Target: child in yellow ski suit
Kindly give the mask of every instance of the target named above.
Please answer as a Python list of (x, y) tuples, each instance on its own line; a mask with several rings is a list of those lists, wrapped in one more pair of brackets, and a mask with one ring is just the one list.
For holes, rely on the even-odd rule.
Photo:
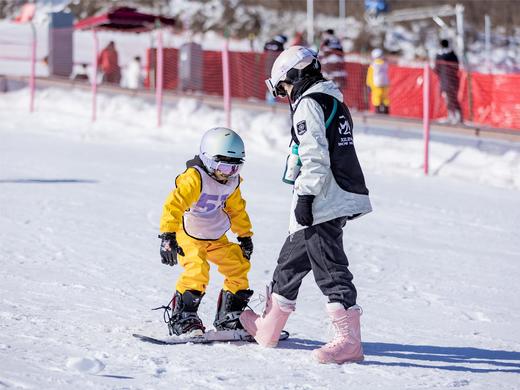
[[(175, 179), (175, 188), (168, 196), (164, 205), (160, 226), (162, 242), (161, 247), (162, 263), (173, 265), (179, 262), (184, 269), (177, 282), (175, 295), (172, 301), (172, 315), (168, 326), (173, 333), (195, 335), (203, 333), (205, 329), (196, 311), (206, 290), (209, 279), (210, 262), (216, 264), (220, 273), (225, 277), (223, 289), (220, 293), (214, 326), (219, 330), (241, 328), (238, 318), (246, 306), (253, 292), (249, 288), (247, 275), (250, 268), (249, 260), (253, 249), (251, 238), (253, 234), (250, 220), (245, 208), (246, 204), (241, 194), (239, 172), (245, 157), (244, 147), (241, 138), (232, 130), (224, 128), (215, 128), (207, 131), (202, 140), (199, 155), (187, 162), (187, 169)], [(228, 241), (226, 233), (229, 229), (238, 236), (240, 245)]]
[(389, 84), (388, 65), (383, 56), (383, 51), (380, 49), (374, 49), (371, 54), (373, 61), (367, 70), (366, 85), (369, 87), (371, 95), (371, 102), (377, 113), (385, 114), (389, 114), (389, 106), (390, 102), (389, 95)]

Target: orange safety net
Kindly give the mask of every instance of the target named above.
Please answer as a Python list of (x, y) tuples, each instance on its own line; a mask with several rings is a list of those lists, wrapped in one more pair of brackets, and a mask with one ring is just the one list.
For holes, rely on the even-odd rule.
[[(458, 69), (458, 65), (437, 63), (434, 69), (430, 69), (430, 117), (435, 120), (457, 123), (461, 118), (465, 123), (520, 130), (520, 102), (515, 91), (520, 88), (520, 75), (513, 74), (495, 75), (474, 73)], [(229, 52), (230, 84), (231, 98), (252, 99), (274, 103), (267, 96), (264, 81), (269, 75), (271, 65), (276, 57), (273, 53)], [(423, 115), (423, 100), (424, 70), (419, 68), (406, 67), (388, 64), (388, 82), (389, 116), (421, 119)], [(203, 94), (223, 96), (222, 51), (202, 51), (200, 57), (193, 58), (189, 68), (193, 71), (197, 69), (201, 82), (190, 88), (183, 88), (179, 80), (179, 50), (169, 48), (165, 50), (164, 81), (165, 89), (194, 90)], [(351, 109), (359, 111), (375, 110), (372, 104), (371, 93), (366, 83), (368, 65), (354, 62), (344, 62), (346, 76), (342, 90), (345, 101)], [(150, 49), (148, 53), (146, 86), (154, 86), (151, 82), (155, 66), (155, 49)]]
[[(178, 49), (172, 48), (163, 48), (163, 88), (166, 90), (176, 90), (178, 85)], [(154, 88), (156, 81), (156, 67), (157, 51), (155, 48), (147, 49), (146, 58), (146, 76), (144, 82), (144, 86), (147, 88)]]

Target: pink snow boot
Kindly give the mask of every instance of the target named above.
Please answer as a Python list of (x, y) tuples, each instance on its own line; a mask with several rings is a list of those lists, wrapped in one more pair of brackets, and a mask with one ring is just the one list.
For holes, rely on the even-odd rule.
[(240, 316), (240, 321), (246, 331), (253, 336), (259, 345), (271, 348), (277, 346), (281, 332), (286, 323), (289, 316), (295, 308), (295, 302), (287, 299), (275, 293), (268, 294), (265, 310), (261, 316), (250, 310), (245, 310)]
[(340, 364), (348, 362), (355, 362), (364, 360), (363, 350), (361, 342), (360, 321), (360, 316), (362, 313), (361, 307), (355, 305), (346, 310), (342, 304), (337, 302), (327, 303), (327, 311), (335, 330), (335, 336), (332, 341), (320, 348), (313, 351), (313, 356), (321, 363), (335, 363)]

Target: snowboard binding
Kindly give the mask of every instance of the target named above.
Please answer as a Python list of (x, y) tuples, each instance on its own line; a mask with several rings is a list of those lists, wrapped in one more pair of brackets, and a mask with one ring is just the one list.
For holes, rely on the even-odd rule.
[(221, 290), (218, 300), (216, 316), (214, 322), (214, 326), (216, 330), (229, 330), (244, 329), (239, 321), (239, 317), (248, 304), (253, 292), (252, 290), (240, 290), (235, 294), (229, 291)]
[(201, 336), (205, 333), (205, 328), (197, 313), (200, 302), (204, 294), (198, 291), (192, 290), (188, 290), (183, 293), (176, 291), (174, 297), (167, 306), (162, 306), (153, 310), (164, 309), (164, 320), (168, 327), (169, 334), (170, 336), (177, 335)]

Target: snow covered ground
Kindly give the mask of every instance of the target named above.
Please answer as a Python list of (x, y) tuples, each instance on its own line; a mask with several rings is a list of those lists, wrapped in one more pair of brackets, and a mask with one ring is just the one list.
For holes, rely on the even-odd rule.
[[(520, 166), (518, 145), (507, 144), (479, 149), (458, 144), (433, 143), (432, 148), (432, 177), (420, 176), (421, 140), (394, 138), (357, 131), (357, 147), (374, 205), (374, 213), (346, 225), (345, 245), (363, 309), (362, 328), (366, 359), (363, 364), (320, 366), (311, 360), (310, 351), (326, 341), (329, 333), (324, 311), (325, 300), (309, 275), (302, 287), (297, 307), (286, 327), (293, 337), (271, 351), (252, 344), (156, 346), (143, 343), (130, 336), (134, 331), (164, 337), (167, 333), (161, 314), (149, 310), (168, 302), (181, 269), (160, 264), (157, 235), (162, 203), (185, 160), (197, 152), (199, 138), (206, 128), (224, 123), (223, 113), (187, 99), (166, 110), (163, 129), (155, 129), (154, 107), (136, 98), (102, 96), (99, 122), (90, 124), (88, 93), (50, 89), (37, 92), (37, 113), (27, 115), (27, 90), (0, 95), (0, 387), (28, 389), (230, 389), (419, 389), (464, 387), (470, 389), (516, 389), (520, 388), (520, 309), (518, 281), (520, 277)], [(247, 156), (243, 188), (256, 235), (250, 280), (257, 297), (270, 277), (287, 229), (290, 187), (280, 181), (288, 138), (286, 116), (235, 110), (232, 122), (246, 140)], [(222, 278), (215, 271), (199, 311), (207, 326), (211, 325)]]

